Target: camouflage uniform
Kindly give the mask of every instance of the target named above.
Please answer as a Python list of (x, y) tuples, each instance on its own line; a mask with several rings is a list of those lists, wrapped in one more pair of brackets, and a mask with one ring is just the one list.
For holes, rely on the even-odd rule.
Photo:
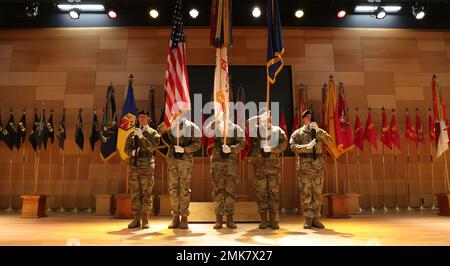
[(316, 131), (316, 138), (317, 142), (315, 146), (317, 157), (315, 161), (312, 156), (314, 149), (309, 149), (299, 146), (307, 144), (312, 140), (312, 132), (305, 124), (293, 133), (290, 139), (290, 146), (293, 152), (299, 155), (297, 161), (297, 167), (299, 190), (301, 193), (304, 213), (303, 214), (305, 217), (310, 219), (319, 218), (322, 204), (322, 196), (324, 177), (324, 170), (323, 143), (331, 143), (331, 137), (327, 132), (321, 129)]
[(131, 155), (135, 148), (135, 137), (132, 133), (128, 135), (125, 146), (125, 152), (130, 156), (129, 163), (130, 169), (128, 181), (129, 190), (131, 195), (132, 213), (150, 213), (152, 209), (152, 204), (151, 195), (154, 185), (154, 173), (155, 163), (153, 154), (160, 141), (160, 135), (153, 129), (148, 126), (144, 126), (143, 133), (144, 137), (139, 140), (139, 147), (137, 167), (134, 166), (135, 157)]
[(212, 179), (213, 189), (212, 197), (216, 203), (215, 213), (218, 218), (227, 215), (227, 226), (229, 225), (228, 220), (231, 219), (234, 211), (234, 204), (237, 198), (236, 192), (239, 160), (240, 152), (246, 147), (245, 136), (242, 129), (238, 125), (228, 122), (227, 144), (230, 148), (231, 152), (223, 157), (222, 146), (224, 143), (224, 139), (220, 130), (214, 128), (214, 121), (207, 125), (205, 131), (212, 132), (209, 130), (215, 130), (215, 142), (210, 159), (211, 164), (210, 169), (210, 174)]
[[(179, 134), (181, 135), (178, 139), (178, 146), (184, 147), (184, 153), (175, 153), (175, 149), (174, 146), (177, 145), (177, 138), (173, 134), (171, 129), (166, 129), (163, 123), (158, 127), (158, 131), (162, 134), (167, 134), (167, 139), (170, 146), (167, 159), (168, 169), (168, 173), (169, 193), (172, 210), (172, 216), (178, 220), (180, 215), (186, 218), (189, 214), (189, 206), (191, 191), (190, 187), (193, 165), (193, 153), (201, 148), (201, 136), (200, 129), (193, 123), (182, 117), (179, 124)], [(179, 226), (170, 226), (174, 228)]]
[(276, 230), (278, 226), (275, 220), (279, 210), (281, 175), (281, 163), (280, 154), (287, 148), (287, 138), (285, 132), (280, 127), (272, 125), (269, 130), (274, 134), (278, 134), (278, 142), (273, 148), (270, 142), (270, 135), (268, 144), (272, 147), (270, 153), (265, 153), (262, 147), (267, 139), (261, 136), (258, 129), (258, 137), (252, 137), (252, 150), (250, 151), (251, 161), (255, 175), (254, 186), (255, 186), (258, 209), (261, 216), (261, 221), (260, 228), (263, 229), (267, 228), (267, 211), (269, 211), (270, 221), (270, 226)]

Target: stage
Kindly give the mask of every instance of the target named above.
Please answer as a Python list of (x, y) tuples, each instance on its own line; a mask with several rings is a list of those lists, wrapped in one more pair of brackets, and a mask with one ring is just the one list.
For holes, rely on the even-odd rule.
[(19, 213), (0, 213), (0, 245), (49, 245), (53, 246), (76, 245), (88, 246), (93, 245), (109, 245), (118, 246), (141, 245), (155, 246), (174, 245), (206, 246), (219, 245), (229, 246), (246, 245), (336, 245), (443, 245), (450, 246), (450, 217), (439, 216), (430, 210), (421, 212), (417, 211), (408, 212), (404, 211), (372, 214), (367, 212), (353, 216), (349, 219), (322, 219), (328, 229), (322, 230), (306, 230), (302, 228), (304, 220), (301, 216), (293, 215), (281, 215), (280, 230), (260, 230), (257, 223), (239, 223), (237, 230), (222, 229), (217, 231), (212, 228), (212, 224), (189, 224), (189, 230), (170, 230), (166, 228), (170, 221), (170, 217), (150, 217), (150, 229), (143, 230), (139, 229), (133, 230), (127, 229), (128, 220), (97, 216), (86, 213), (50, 213), (48, 217), (39, 219), (21, 218)]

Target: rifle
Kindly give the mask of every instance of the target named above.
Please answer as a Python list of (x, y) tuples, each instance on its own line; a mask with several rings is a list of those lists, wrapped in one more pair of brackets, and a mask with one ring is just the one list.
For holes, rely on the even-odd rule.
[[(312, 152), (313, 160), (315, 160), (317, 159), (316, 147), (315, 145), (313, 148), (313, 154)], [(312, 107), (313, 106), (310, 106), (311, 114), (311, 122), (315, 122), (314, 113)], [(316, 139), (316, 131), (317, 130), (313, 129), (311, 131), (312, 138), (313, 140)]]
[[(137, 167), (138, 161), (138, 157), (139, 141), (139, 137), (135, 135), (134, 138), (134, 150), (135, 152), (134, 161), (133, 163), (135, 167)], [(136, 128), (140, 128), (139, 122), (137, 120), (136, 124)]]

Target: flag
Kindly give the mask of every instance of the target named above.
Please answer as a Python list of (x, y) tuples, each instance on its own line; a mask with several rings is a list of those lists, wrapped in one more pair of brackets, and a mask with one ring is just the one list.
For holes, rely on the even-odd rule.
[(75, 142), (81, 151), (82, 149), (83, 151), (84, 143), (84, 137), (83, 128), (82, 113), (82, 109), (80, 108), (78, 112), (78, 115), (76, 123), (75, 134)]
[(392, 137), (390, 127), (387, 123), (387, 116), (384, 108), (382, 108), (382, 126), (381, 137), (380, 139), (383, 145), (384, 145), (390, 149), (392, 149)]
[(1, 115), (1, 109), (0, 111), (0, 141), (3, 140), (4, 140), (5, 136), (6, 138), (7, 132), (6, 128), (3, 127)]
[(245, 134), (246, 144), (245, 148), (241, 151), (240, 155), (240, 159), (242, 160), (246, 157), (251, 145), (251, 143), (249, 135), (248, 127), (245, 126), (246, 118), (245, 109), (244, 104), (245, 106), (245, 94), (244, 89), (242, 85), (240, 85), (238, 89), (237, 98), (237, 103), (239, 103), (237, 112), (236, 117), (236, 124), (240, 126), (245, 129)]
[(365, 130), (365, 138), (370, 144), (375, 149), (377, 149), (377, 135), (375, 127), (371, 114), (370, 109), (369, 112), (366, 123)]
[[(298, 108), (300, 114), (302, 114), (307, 108), (307, 104), (306, 106), (307, 101), (306, 94), (305, 86), (301, 83), (298, 89)], [(296, 109), (297, 111), (297, 108), (295, 108)]]
[(46, 124), (44, 138), (45, 138), (44, 141), (45, 148), (48, 140), (49, 138), (52, 145), (54, 142), (54, 135), (53, 118), (53, 109), (51, 109), (50, 112), (50, 116)]
[(101, 138), (100, 131), (100, 127), (96, 110), (95, 108), (93, 115), (91, 134), (90, 133), (89, 140), (90, 146), (92, 151), (94, 151), (95, 145), (95, 143), (99, 141)]
[(8, 148), (12, 151), (14, 147), (17, 143), (17, 135), (14, 118), (13, 115), (12, 110), (10, 110), (10, 115), (6, 128), (7, 134), (3, 139)]
[(425, 138), (423, 126), (417, 109), (416, 110), (416, 123), (417, 141), (419, 143), (421, 143), (425, 145)]
[(354, 143), (362, 152), (364, 145), (365, 133), (360, 120), (359, 115), (356, 115), (355, 121), (354, 134)]
[(398, 149), (399, 150), (401, 150), (399, 134), (397, 124), (397, 118), (395, 113), (393, 109), (393, 113), (391, 118), (390, 127), (392, 142)]
[(283, 61), (284, 47), (283, 42), (281, 21), (280, 17), (278, 4), (278, 0), (266, 0), (266, 14), (268, 35), (267, 58), (267, 62), (266, 66), (267, 72), (267, 79), (270, 84), (274, 84), (277, 76), (283, 67)]
[(280, 127), (286, 134), (288, 131), (287, 126), (286, 119), (285, 115), (284, 110), (282, 110), (280, 122)]
[[(36, 130), (34, 136), (34, 140), (38, 149), (40, 150), (44, 141), (46, 133), (45, 127), (46, 129), (45, 122), (45, 108), (43, 108), (43, 111), (41, 116), (37, 123), (36, 128)], [(45, 142), (44, 147), (45, 149), (46, 144)]]
[(295, 108), (293, 121), (292, 123), (292, 127), (290, 135), (292, 135), (292, 133), (300, 127), (300, 123), (299, 114), (297, 108)]
[(130, 76), (130, 79), (126, 99), (124, 104), (122, 108), (122, 112), (119, 124), (117, 139), (117, 150), (122, 160), (126, 160), (129, 156), (125, 153), (125, 145), (128, 135), (134, 130), (136, 125), (137, 111), (132, 84), (132, 76)]
[(417, 145), (418, 144), (417, 139), (416, 129), (415, 128), (409, 115), (408, 111), (407, 110), (406, 117), (406, 128), (405, 135), (406, 139), (408, 139), (412, 141)]
[(152, 85), (150, 91), (149, 89), (149, 94), (147, 108), (150, 114), (150, 121), (149, 126), (156, 130), (158, 125), (156, 124), (155, 103), (155, 89), (154, 85)]
[(447, 128), (447, 123), (446, 108), (443, 96), (440, 89), (439, 82), (436, 76), (433, 74), (432, 82), (431, 87), (432, 85), (432, 93), (433, 103), (434, 117), (436, 132), (436, 139), (437, 143), (436, 150), (436, 158), (440, 157), (448, 149), (448, 145), (449, 139)]
[(106, 100), (105, 105), (102, 122), (101, 132), (101, 136), (100, 155), (103, 161), (106, 161), (113, 157), (116, 153), (118, 125), (117, 121), (117, 117), (115, 99), (115, 93), (114, 88), (111, 84), (107, 89)]
[(336, 94), (336, 90), (333, 76), (330, 76), (327, 91), (327, 101), (326, 119), (328, 126), (328, 132), (331, 137), (331, 143), (325, 145), (327, 150), (333, 158), (337, 159), (343, 154), (353, 148), (353, 146), (344, 146), (344, 142), (342, 133), (341, 128), (341, 122), (340, 120)]
[(211, 45), (217, 48), (225, 47), (230, 48), (232, 44), (232, 10), (231, 6), (232, 2), (231, 0), (212, 0), (211, 5), (211, 18), (210, 37), (210, 41)]
[(338, 111), (340, 123), (340, 128), (343, 144), (343, 149), (345, 150), (354, 148), (353, 134), (350, 121), (348, 109), (345, 96), (344, 87), (342, 82), (340, 82), (339, 85), (339, 98)]
[(29, 138), (29, 140), (31, 144), (34, 151), (38, 150), (37, 149), (37, 144), (35, 138), (36, 133), (38, 125), (39, 125), (39, 119), (37, 113), (37, 109), (34, 109), (34, 119), (31, 131)]
[(165, 114), (164, 125), (168, 128), (170, 127), (170, 123), (174, 118), (189, 110), (190, 110), (190, 100), (188, 74), (186, 64), (186, 53), (185, 38), (183, 28), (181, 5), (181, 1), (177, 0), (174, 12), (168, 55), (167, 60), (164, 86), (166, 95), (165, 108)]
[(58, 128), (58, 135), (57, 133), (58, 140), (58, 144), (61, 150), (64, 150), (64, 146), (66, 137), (65, 125), (65, 121), (66, 109), (63, 109), (63, 112), (61, 122)]
[(322, 94), (322, 101), (321, 123), (321, 127), (326, 131), (328, 131), (328, 123), (327, 116), (326, 118), (328, 108), (327, 103), (328, 105), (328, 98), (327, 100), (328, 94), (328, 87), (326, 83), (324, 83), (321, 90)]
[(436, 129), (435, 124), (431, 115), (431, 110), (429, 107), (428, 124), (429, 132), (429, 136), (430, 142), (432, 142), (436, 140)]
[(19, 146), (25, 142), (26, 134), (26, 112), (24, 108), (22, 116), (18, 124), (17, 131), (17, 143), (16, 145), (18, 149), (21, 147)]

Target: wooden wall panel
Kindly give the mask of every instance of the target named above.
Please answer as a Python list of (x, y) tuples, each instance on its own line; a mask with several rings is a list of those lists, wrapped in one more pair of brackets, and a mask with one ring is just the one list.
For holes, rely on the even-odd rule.
[[(83, 29), (42, 29), (0, 30), (0, 105), (4, 124), (10, 107), (14, 108), (15, 120), (19, 119), (23, 108), (27, 109), (29, 129), (31, 125), (33, 107), (41, 108), (42, 102), (49, 108), (55, 108), (54, 119), (55, 127), (61, 121), (61, 108), (67, 108), (67, 135), (63, 184), (62, 153), (55, 142), (52, 146), (52, 161), (50, 165), (50, 146), (41, 152), (39, 176), (39, 192), (46, 193), (52, 190), (51, 205), (57, 209), (63, 202), (66, 208), (74, 207), (87, 208), (95, 193), (115, 193), (124, 191), (127, 166), (116, 157), (107, 164), (108, 174), (107, 181), (104, 175), (105, 166), (98, 155), (98, 145), (93, 152), (89, 150), (87, 140), (91, 129), (92, 107), (96, 106), (101, 119), (107, 86), (112, 82), (115, 88), (117, 105), (119, 112), (124, 101), (129, 74), (133, 73), (138, 108), (144, 107), (150, 85), (156, 85), (156, 111), (161, 111), (165, 68), (170, 32), (169, 28), (87, 28)], [(344, 157), (337, 161), (340, 191), (361, 192), (362, 207), (374, 206), (381, 207), (384, 201), (390, 208), (398, 204), (402, 207), (407, 206), (408, 179), (410, 204), (417, 207), (420, 203), (420, 183), (425, 205), (430, 206), (434, 201), (433, 193), (444, 191), (444, 163), (442, 157), (434, 161), (434, 178), (431, 181), (430, 143), (420, 146), (420, 169), (415, 145), (410, 144), (410, 159), (407, 163), (407, 142), (404, 138), (405, 124), (405, 109), (409, 108), (413, 119), (416, 106), (427, 132), (427, 109), (431, 104), (431, 77), (434, 72), (439, 77), (444, 99), (450, 103), (450, 33), (441, 31), (395, 30), (389, 29), (284, 29), (285, 53), (284, 63), (292, 66), (294, 86), (305, 83), (310, 104), (320, 113), (322, 83), (327, 82), (329, 74), (334, 75), (336, 82), (344, 82), (351, 120), (354, 121), (356, 106), (364, 127), (369, 105), (379, 135), (381, 120), (381, 106), (387, 108), (389, 121), (391, 116), (390, 108), (396, 108), (402, 148), (395, 153), (396, 165), (392, 150), (381, 148), (382, 143), (378, 140), (378, 149), (370, 152), (367, 143), (359, 156), (360, 176), (357, 171), (358, 163), (356, 150), (348, 154), (348, 166)], [(9, 161), (13, 157), (13, 204), (17, 209), (20, 205), (19, 194), (32, 192), (34, 185), (34, 154), (28, 142), (23, 150), (11, 152), (0, 142), (0, 208), (8, 207)], [(249, 29), (234, 29), (234, 45), (228, 52), (229, 63), (233, 65), (265, 65), (267, 30), (255, 28)], [(213, 65), (215, 61), (215, 50), (209, 46), (209, 29), (186, 28), (187, 62), (191, 65)], [(212, 188), (209, 176), (209, 159), (195, 158), (195, 169), (192, 181), (192, 200), (197, 201), (210, 201)], [(295, 206), (296, 185), (294, 157), (284, 157), (283, 169), (281, 207), (292, 210)], [(252, 165), (246, 160), (240, 177), (239, 194), (247, 194), (252, 201), (255, 197), (253, 186), (254, 175)], [(79, 107), (83, 108), (86, 149), (78, 153), (74, 140), (75, 122)], [(166, 164), (158, 157), (155, 172), (155, 194), (167, 193)], [(334, 162), (327, 157), (325, 187), (330, 193), (335, 189)], [(77, 154), (80, 154), (79, 195), (75, 196)], [(374, 165), (372, 198), (370, 184), (370, 157)], [(383, 175), (381, 164), (384, 153), (387, 175)]]

